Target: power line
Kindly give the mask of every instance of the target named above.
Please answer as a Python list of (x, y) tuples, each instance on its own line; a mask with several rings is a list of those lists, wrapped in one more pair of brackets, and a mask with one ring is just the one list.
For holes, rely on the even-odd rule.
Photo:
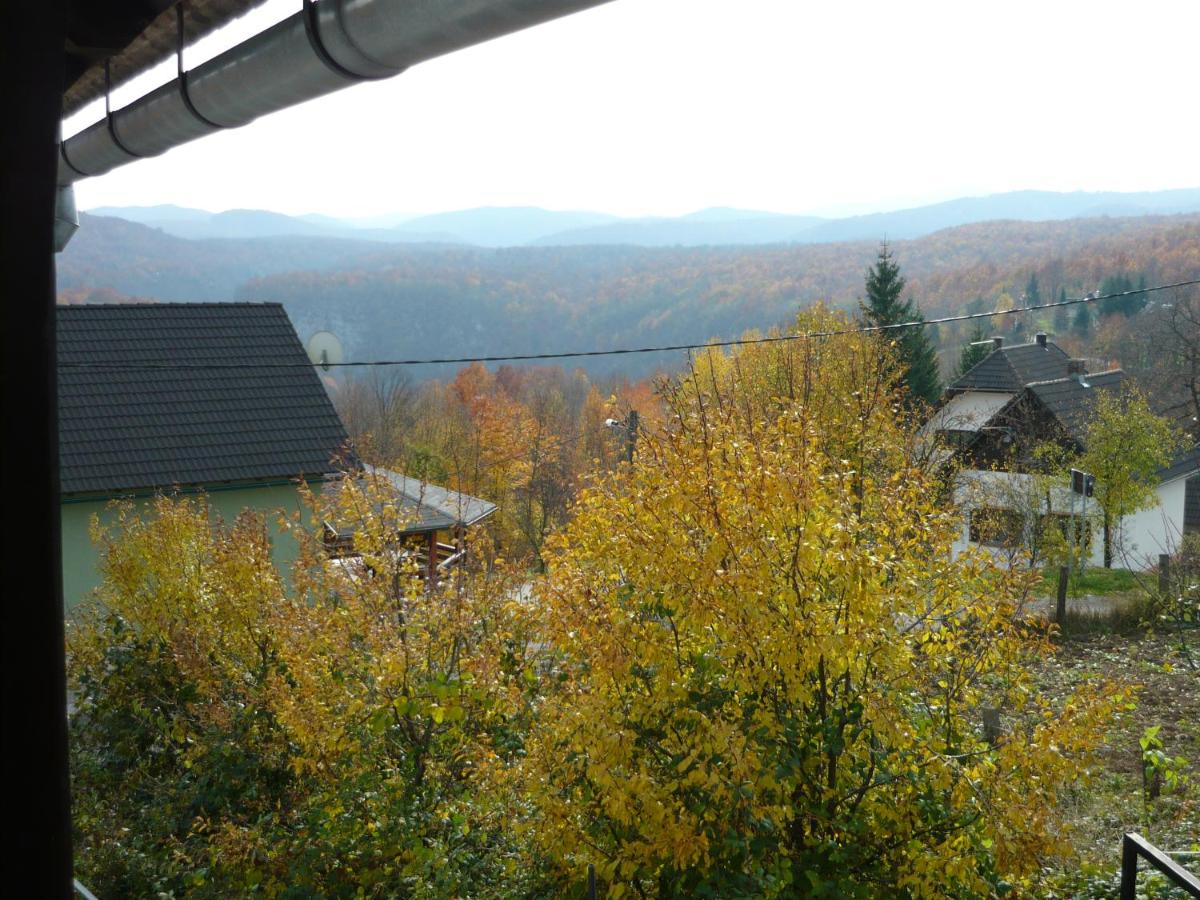
[(861, 326), (835, 330), (711, 341), (699, 343), (584, 351), (462, 357), (425, 358), (327, 363), (183, 363), (173, 362), (107, 363), (59, 363), (61, 368), (121, 370), (196, 369), (200, 370), (275, 369), (377, 367), (540, 361), (679, 351), (773, 343), (889, 331), (943, 324), (1050, 309), (1150, 293), (1200, 284), (1200, 278), (1174, 283), (1136, 289), (1104, 295), (1094, 292), (1084, 297), (1067, 299), (1031, 306), (997, 311), (963, 314), (877, 326)]

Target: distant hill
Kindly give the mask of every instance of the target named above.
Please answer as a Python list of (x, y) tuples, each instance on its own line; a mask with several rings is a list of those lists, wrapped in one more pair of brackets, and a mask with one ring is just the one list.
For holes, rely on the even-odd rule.
[(716, 214), (702, 218), (703, 212), (676, 219), (628, 221), (555, 233), (535, 241), (540, 245), (627, 244), (642, 246), (680, 246), (842, 242), (846, 241), (917, 238), (944, 229), (972, 223), (1001, 220), (1046, 221), (1099, 216), (1161, 215), (1200, 212), (1200, 188), (1141, 193), (1087, 192), (1066, 193), (1023, 191), (973, 198), (963, 198), (916, 208), (835, 219), (757, 213), (726, 209), (707, 211)]
[(423, 216), (408, 221), (393, 229), (398, 232), (424, 231), (452, 234), (461, 242), (481, 246), (519, 246), (534, 242), (548, 234), (617, 221), (617, 217), (601, 213), (570, 211), (552, 211), (534, 207), (485, 207)]
[(695, 215), (674, 219), (627, 220), (610, 224), (569, 230), (542, 237), (533, 243), (542, 246), (628, 245), (639, 246), (725, 246), (794, 243), (811, 228), (826, 221), (817, 217), (750, 213), (748, 218), (735, 218), (736, 210), (729, 210), (730, 215), (699, 218)]
[[(473, 209), (416, 217), (385, 227), (381, 223), (366, 227), (320, 214), (309, 214), (295, 217), (264, 210), (239, 209), (216, 213), (176, 206), (165, 205), (145, 207), (103, 207), (92, 210), (91, 214), (120, 218), (158, 229), (173, 236), (191, 239), (226, 239), (292, 236), (319, 236), (386, 243), (457, 243), (485, 246), (524, 245), (551, 233), (615, 221), (617, 217), (591, 212), (551, 211), (533, 207), (497, 207)], [(374, 219), (382, 223), (393, 217), (381, 216)]]
[(452, 243), (465, 242), (458, 235), (425, 231), (419, 228), (399, 228), (357, 227), (332, 217), (316, 214), (294, 217), (270, 211), (243, 209), (212, 213), (202, 210), (168, 205), (143, 207), (100, 207), (90, 211), (91, 215), (117, 218), (154, 228), (173, 236), (191, 239), (232, 239), (295, 236), (321, 237), (382, 243)]
[(229, 301), (246, 281), (271, 274), (354, 265), (356, 260), (379, 250), (379, 243), (297, 235), (259, 238), (190, 240), (120, 218), (102, 217), (84, 213), (80, 215), (81, 226), (65, 250), (57, 257), (58, 287), (65, 291), (108, 289), (127, 295), (177, 301)]
[(1137, 193), (1093, 192), (1058, 193), (1041, 191), (1021, 191), (976, 198), (963, 198), (911, 209), (851, 217), (819, 223), (796, 237), (803, 243), (889, 238), (903, 239), (920, 237), (942, 229), (979, 222), (1009, 220), (1038, 222), (1104, 216), (1164, 215), (1200, 212), (1200, 188)]
[(786, 215), (782, 213), (724, 207), (711, 207), (680, 216), (679, 218), (684, 221), (709, 222), (716, 222), (737, 221), (751, 219), (763, 219), (775, 217), (782, 217)]
[(114, 217), (154, 227), (184, 223), (205, 222), (215, 214), (208, 211), (168, 204), (162, 205), (122, 207), (100, 207), (87, 211), (92, 216)]
[(295, 217), (262, 210), (234, 210), (218, 213), (172, 206), (106, 207), (93, 212), (144, 224), (178, 237), (231, 239), (291, 236), (325, 237), (382, 243), (455, 243), (487, 247), (615, 245), (654, 247), (740, 246), (915, 238), (959, 225), (998, 220), (1045, 221), (1101, 216), (1163, 215), (1200, 212), (1200, 188), (1141, 193), (1020, 191), (983, 197), (963, 198), (916, 208), (834, 219), (717, 207), (677, 217), (624, 218), (588, 211), (555, 211), (532, 207), (487, 207), (412, 217), (396, 214), (352, 222), (318, 214)]
[[(874, 260), (879, 245), (867, 242), (766, 247), (676, 248), (607, 247), (449, 248), (418, 254), (398, 246), (358, 260), (355, 270), (266, 276), (244, 285), (238, 297), (284, 302), (302, 335), (329, 326), (339, 333), (351, 358), (367, 359), (540, 353), (699, 342), (790, 322), (798, 310), (821, 300), (844, 309), (856, 310), (866, 269)], [(1082, 295), (1115, 274), (1128, 273), (1155, 285), (1200, 276), (1200, 215), (1172, 217), (1096, 218), (1036, 223), (1009, 222), (976, 223), (893, 244), (912, 294), (927, 317), (994, 310), (1020, 296), (1032, 274), (1037, 276), (1043, 299)], [(597, 376), (612, 374), (640, 377), (660, 367), (675, 370), (685, 359), (677, 352), (563, 361)], [(952, 366), (971, 326), (966, 324), (931, 329), (931, 336)], [(413, 368), (412, 377), (446, 377), (455, 366)], [(1050, 328), (1053, 316), (1023, 317), (1025, 328)], [(984, 331), (1009, 327), (1010, 320), (983, 320)]]
[[(230, 240), (186, 240), (118, 219), (85, 216), (81, 229), (58, 261), (59, 286), (74, 303), (116, 294), (162, 300), (272, 300), (284, 303), (302, 336), (327, 327), (339, 333), (351, 358), (381, 358), (510, 354), (702, 341), (788, 321), (798, 309), (820, 300), (853, 310), (878, 247), (876, 240), (836, 243), (730, 247), (559, 246), (511, 248), (391, 244), (301, 236)], [(1070, 219), (1065, 221), (976, 223), (892, 243), (913, 296), (927, 316), (990, 310), (1021, 295), (1031, 274), (1036, 274), (1043, 298), (1092, 290), (1110, 275), (1129, 274), (1159, 283), (1197, 277), (1200, 257), (1200, 215)], [(680, 361), (676, 355), (580, 360), (594, 374), (619, 371), (634, 376)], [(415, 377), (446, 373), (421, 369)], [(957, 341), (958, 329), (942, 334)]]

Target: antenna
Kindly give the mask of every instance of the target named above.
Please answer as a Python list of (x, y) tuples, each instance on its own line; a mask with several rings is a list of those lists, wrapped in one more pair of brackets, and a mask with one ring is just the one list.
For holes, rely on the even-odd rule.
[(311, 336), (307, 344), (307, 355), (314, 365), (319, 365), (326, 373), (332, 365), (337, 365), (343, 361), (343, 349), (340, 340), (331, 331), (319, 331)]

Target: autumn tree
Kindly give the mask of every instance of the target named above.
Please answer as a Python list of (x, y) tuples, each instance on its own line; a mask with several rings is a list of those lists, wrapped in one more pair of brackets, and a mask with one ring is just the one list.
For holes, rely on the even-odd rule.
[[(886, 241), (881, 246), (876, 262), (868, 270), (866, 277), (866, 300), (862, 307), (864, 317), (868, 325), (875, 327), (892, 326), (900, 323), (924, 321), (919, 309), (911, 298), (906, 299), (902, 297), (906, 282)], [(911, 399), (918, 402), (934, 403), (942, 391), (935, 350), (923, 327), (914, 326), (884, 333), (897, 345), (896, 357)]]
[(338, 387), (333, 395), (338, 412), (356, 449), (361, 453), (385, 463), (395, 465), (405, 453), (414, 418), (417, 390), (409, 377), (398, 369), (372, 368), (363, 377), (350, 379)]
[[(672, 425), (645, 438), (636, 461), (581, 496), (576, 517), (555, 544), (548, 581), (539, 593), (550, 694), (538, 706), (521, 772), (540, 819), (532, 837), (569, 874), (594, 863), (611, 896), (989, 896), (1035, 877), (1041, 858), (1066, 846), (1054, 812), (1058, 789), (1080, 777), (1080, 766), (1115, 698), (1090, 684), (1057, 710), (1032, 686), (1027, 663), (1049, 647), (1013, 616), (1029, 580), (969, 554), (950, 559), (956, 518), (935, 502), (937, 475), (914, 456), (915, 441), (898, 413), (899, 380), (884, 339), (861, 334), (700, 353), (689, 373), (665, 391)], [(990, 744), (978, 726), (982, 706), (1001, 708), (1010, 724), (1004, 737)], [(842, 329), (846, 321), (822, 312), (798, 322), (800, 332)]]
[(1111, 567), (1114, 555), (1115, 534), (1122, 518), (1153, 506), (1156, 501), (1154, 477), (1157, 471), (1168, 464), (1182, 444), (1182, 437), (1167, 420), (1152, 413), (1144, 396), (1134, 388), (1119, 392), (1105, 391), (1097, 396), (1085, 437), (1085, 450), (1079, 460), (1078, 467), (1096, 476), (1094, 499), (1101, 510), (1103, 531), (1105, 567)]
[[(408, 514), (378, 483), (350, 481), (328, 498), (313, 498), (313, 520), (288, 523), (303, 545), (289, 584), (271, 565), (263, 523), (247, 516), (228, 528), (213, 524), (201, 503), (160, 499), (147, 514), (126, 506), (105, 533), (104, 582), (95, 605), (70, 625), (68, 657), (75, 710), (70, 722), (78, 872), (102, 896), (382, 896), (427, 897), (546, 894), (545, 869), (518, 842), (511, 828), (520, 811), (496, 776), (520, 749), (524, 726), (505, 711), (521, 707), (509, 697), (526, 691), (523, 607), (510, 601), (518, 572), (469, 573), (428, 586), (397, 535)], [(312, 532), (327, 517), (354, 526), (354, 559), (329, 560)]]
[(1195, 288), (1186, 288), (1174, 292), (1156, 308), (1147, 340), (1150, 346), (1146, 354), (1150, 361), (1147, 379), (1154, 391), (1165, 397), (1179, 396), (1192, 421), (1191, 430), (1193, 439), (1200, 439), (1200, 295)]

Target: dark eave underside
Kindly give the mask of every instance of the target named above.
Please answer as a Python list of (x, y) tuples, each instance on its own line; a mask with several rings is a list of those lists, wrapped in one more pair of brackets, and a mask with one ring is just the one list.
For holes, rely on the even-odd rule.
[[(87, 104), (104, 96), (104, 59), (109, 58), (113, 88), (117, 87), (176, 53), (177, 36), (175, 4), (169, 0), (126, 0), (116, 3), (99, 3), (75, 0), (68, 5), (68, 18), (66, 90), (63, 100), (63, 116), (69, 116)], [(186, 0), (184, 7), (184, 32), (189, 45), (261, 4), (264, 0)]]

